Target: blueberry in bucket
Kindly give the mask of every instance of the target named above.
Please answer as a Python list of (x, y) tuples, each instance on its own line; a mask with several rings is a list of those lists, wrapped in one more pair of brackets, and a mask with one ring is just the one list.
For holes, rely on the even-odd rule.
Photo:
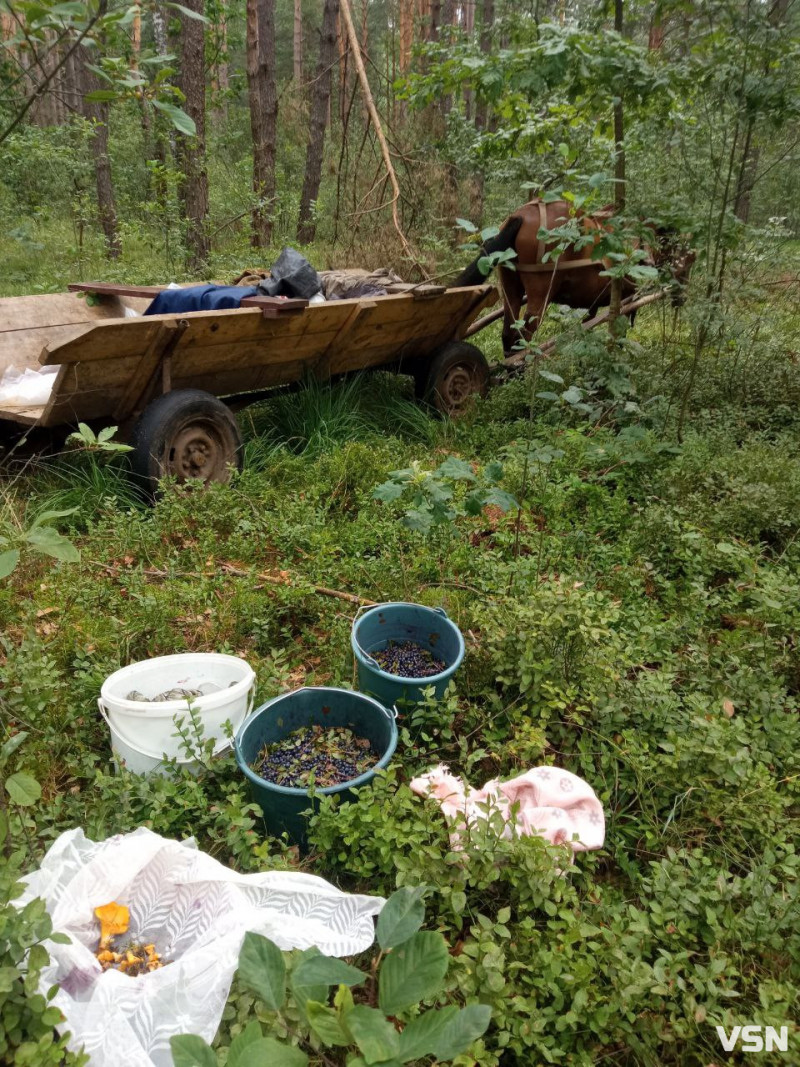
[(318, 724), (295, 730), (280, 741), (264, 745), (252, 766), (252, 770), (266, 781), (287, 787), (308, 788), (312, 783), (319, 787), (337, 786), (363, 775), (378, 762), (378, 758), (372, 751), (369, 740), (357, 736), (349, 729), (342, 727), (324, 728)]
[(431, 677), (444, 671), (446, 666), (445, 662), (434, 657), (430, 651), (417, 643), (410, 641), (400, 642), (390, 641), (385, 649), (373, 652), (372, 656), (384, 672), (397, 676), (408, 678), (420, 678)]

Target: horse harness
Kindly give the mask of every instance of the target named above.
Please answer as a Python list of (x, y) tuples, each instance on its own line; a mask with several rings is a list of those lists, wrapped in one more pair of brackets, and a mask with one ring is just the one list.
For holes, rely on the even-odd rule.
[[(596, 260), (589, 258), (583, 258), (572, 260), (562, 261), (560, 257), (548, 262), (542, 262), (546, 251), (546, 241), (539, 237), (537, 253), (538, 262), (534, 264), (527, 264), (515, 263), (512, 268), (521, 273), (552, 273), (556, 271), (600, 265), (607, 268), (609, 264), (602, 260)], [(539, 221), (539, 230), (547, 229), (547, 205), (541, 199), (538, 203)]]

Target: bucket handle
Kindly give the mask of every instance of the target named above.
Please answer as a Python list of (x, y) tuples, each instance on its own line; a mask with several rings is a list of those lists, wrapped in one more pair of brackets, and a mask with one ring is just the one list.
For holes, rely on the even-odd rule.
[(364, 611), (369, 610), (373, 607), (380, 605), (371, 605), (361, 604), (358, 608), (352, 620), (351, 629), (352, 639), (368, 664), (380, 671), (383, 669), (369, 652), (361, 646), (355, 634), (355, 626), (360, 614)]
[(133, 742), (123, 734), (119, 728), (111, 724), (107, 708), (101, 696), (97, 700), (97, 705), (101, 715), (111, 732), (116, 733), (121, 740), (130, 747), (134, 748), (151, 757), (161, 759), (161, 756), (156, 757), (155, 755), (145, 751), (140, 748), (139, 744)]

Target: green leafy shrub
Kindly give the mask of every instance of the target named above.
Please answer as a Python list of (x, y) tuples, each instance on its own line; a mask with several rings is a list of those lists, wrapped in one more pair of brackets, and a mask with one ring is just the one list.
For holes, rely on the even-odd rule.
[[(270, 939), (254, 933), (246, 933), (239, 958), (238, 982), (256, 995), (265, 1012), (268, 1029), (281, 1037), (264, 1036), (259, 1020), (251, 1020), (234, 1038), (223, 1061), (229, 1067), (272, 1061), (291, 1067), (305, 1067), (309, 1062), (309, 1054), (321, 1053), (324, 1063), (352, 1067), (378, 1063), (390, 1067), (420, 1061), (442, 1063), (454, 1060), (482, 1037), (492, 1016), (488, 1006), (474, 1002), (462, 1008), (454, 1003), (422, 1010), (422, 1004), (434, 1001), (441, 995), (450, 960), (446, 943), (441, 933), (421, 930), (425, 914), (423, 899), (426, 886), (401, 889), (388, 899), (377, 921), (378, 954), (371, 959), (368, 973), (339, 959), (327, 957), (314, 948), (283, 953)], [(175, 1067), (215, 1067), (220, 1062), (210, 1047), (194, 1034), (171, 1038)]]

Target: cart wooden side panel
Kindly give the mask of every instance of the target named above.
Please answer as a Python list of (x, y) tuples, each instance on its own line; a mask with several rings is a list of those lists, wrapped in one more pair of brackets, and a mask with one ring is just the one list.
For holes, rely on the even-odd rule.
[(461, 337), (480, 310), (496, 298), (491, 285), (449, 290), (424, 301), (407, 294), (315, 304), (296, 314), (266, 320), (258, 308), (121, 319), (109, 318), (81, 325), (70, 325), (68, 335), (53, 335), (40, 350), (39, 364), (61, 366), (48, 404), (43, 409), (12, 413), (0, 410), (0, 416), (50, 426), (105, 417), (117, 420), (124, 418), (141, 382), (149, 380), (157, 366), (161, 338), (175, 332), (168, 362), (171, 389), (198, 388), (218, 396), (231, 396), (296, 381), (309, 372), (324, 376), (427, 356), (447, 340)]

